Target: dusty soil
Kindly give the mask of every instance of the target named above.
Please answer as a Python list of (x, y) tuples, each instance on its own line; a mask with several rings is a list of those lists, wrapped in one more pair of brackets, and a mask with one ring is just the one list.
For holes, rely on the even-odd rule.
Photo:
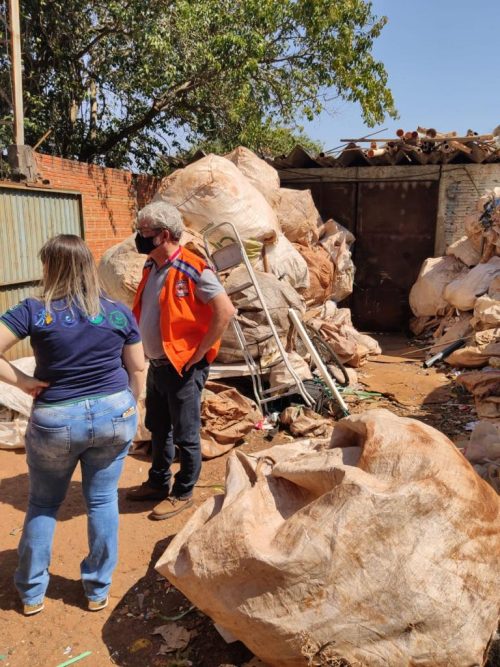
[[(122, 666), (187, 667), (213, 667), (245, 664), (253, 655), (240, 643), (226, 644), (209, 619), (191, 606), (185, 598), (154, 570), (154, 564), (169, 542), (191, 515), (194, 508), (168, 521), (152, 522), (147, 516), (153, 504), (129, 502), (124, 498), (127, 489), (145, 480), (149, 463), (144, 456), (128, 456), (120, 485), (120, 556), (113, 583), (109, 608), (97, 613), (86, 612), (79, 576), (79, 564), (86, 551), (86, 524), (79, 473), (75, 473), (68, 496), (61, 510), (54, 543), (50, 582), (44, 611), (37, 616), (26, 618), (20, 613), (20, 605), (12, 581), (16, 560), (16, 550), (23, 522), (28, 490), (27, 469), (23, 452), (0, 451), (0, 665), (7, 667), (26, 667), (30, 665), (56, 667), (89, 650), (92, 654), (75, 664), (99, 667), (114, 664)], [(414, 417), (440, 429), (459, 445), (469, 438), (464, 426), (476, 418), (471, 397), (453, 386), (452, 374), (437, 370), (422, 371), (420, 356), (401, 357), (411, 349), (403, 339), (381, 337), (385, 356), (364, 366), (359, 377), (368, 390), (383, 392), (385, 396), (361, 400), (355, 395), (348, 397), (352, 413), (376, 407), (386, 407), (401, 415)], [(211, 495), (222, 491), (227, 455), (204, 463), (201, 477), (195, 491), (195, 507)], [(152, 632), (170, 620), (176, 620), (190, 632), (191, 639), (187, 648), (169, 655), (158, 655), (163, 640)], [(241, 447), (242, 451), (253, 452), (268, 447), (271, 443), (261, 432), (253, 431)], [(279, 433), (272, 442), (283, 442), (287, 437)]]

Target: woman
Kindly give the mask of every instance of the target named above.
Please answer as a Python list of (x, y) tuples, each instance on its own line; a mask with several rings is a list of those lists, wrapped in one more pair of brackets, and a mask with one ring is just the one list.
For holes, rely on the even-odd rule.
[[(43, 266), (43, 299), (27, 298), (0, 317), (0, 380), (16, 386), (33, 396), (34, 402), (26, 434), (26, 447), (30, 483), (29, 504), (19, 548), (19, 563), (14, 579), (27, 616), (42, 611), (49, 578), (48, 570), (57, 512), (64, 499), (75, 468), (80, 461), (83, 491), (88, 515), (89, 553), (81, 564), (81, 576), (89, 610), (96, 611), (107, 606), (111, 578), (117, 559), (118, 506), (117, 487), (124, 460), (137, 427), (136, 402), (142, 388), (144, 364), (143, 349), (136, 323), (130, 310), (123, 304), (111, 301), (100, 294), (96, 267), (88, 247), (78, 236), (61, 234), (51, 239), (41, 249), (40, 256)], [(1, 356), (19, 340), (30, 336), (36, 362), (35, 377), (27, 376)]]

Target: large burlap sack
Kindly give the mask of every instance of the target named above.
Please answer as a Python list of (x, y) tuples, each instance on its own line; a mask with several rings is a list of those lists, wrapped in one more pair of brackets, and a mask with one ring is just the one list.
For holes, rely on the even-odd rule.
[(201, 414), (202, 426), (200, 435), (202, 455), (205, 459), (217, 457), (227, 452), (237, 444), (241, 443), (245, 435), (253, 429), (255, 423), (262, 417), (255, 403), (238, 392), (235, 388), (217, 382), (207, 381), (202, 398)]
[[(111, 298), (122, 302), (131, 307), (141, 278), (146, 256), (137, 252), (134, 233), (123, 241), (109, 248), (103, 255), (98, 266), (99, 279), (104, 290)], [(180, 243), (188, 249), (204, 259), (206, 258), (202, 237), (193, 230), (186, 229), (181, 236)]]
[[(25, 446), (25, 435), (27, 424), (27, 419), (30, 414), (33, 401), (32, 397), (16, 387), (0, 381), (0, 449), (23, 449)], [(10, 362), (15, 366), (28, 375), (33, 376), (35, 368), (35, 361), (34, 357), (24, 357)]]
[(474, 371), (462, 374), (457, 378), (457, 382), (463, 386), (474, 395), (477, 413), (480, 418), (496, 419), (500, 419), (500, 369), (488, 368), (480, 371)]
[(365, 364), (369, 356), (380, 354), (381, 349), (377, 341), (371, 337), (356, 330), (352, 323), (350, 310), (346, 308), (336, 308), (334, 302), (327, 302), (320, 313), (309, 320), (309, 324), (320, 333), (333, 348), (343, 364), (356, 368)]
[(500, 188), (496, 187), (491, 190), (486, 191), (482, 197), (477, 201), (477, 209), (478, 213), (475, 223), (470, 227), (477, 235), (478, 231), (481, 235), (482, 262), (488, 261), (491, 257), (500, 255)]
[(479, 222), (479, 215), (475, 214), (470, 214), (465, 216), (464, 221), (464, 227), (466, 235), (474, 249), (480, 256), (484, 245), (483, 233), (483, 229)]
[(327, 251), (330, 255), (331, 260), (334, 266), (334, 274), (331, 298), (337, 302), (341, 301), (349, 296), (353, 290), (355, 272), (355, 268), (346, 238), (342, 238), (343, 235), (339, 234), (336, 238), (333, 234), (320, 243)]
[[(477, 473), (484, 479), (500, 494), (500, 419), (486, 420), (477, 422), (471, 435), (470, 440), (465, 449), (464, 454), (473, 465)], [(491, 660), (491, 666), (497, 664)]]
[[(464, 450), (464, 454), (468, 460), (472, 463), (477, 473), (484, 479), (500, 494), (500, 419), (489, 420), (485, 420), (477, 422), (471, 435), (470, 440)], [(497, 663), (491, 662), (492, 666)]]
[(475, 426), (471, 434), (469, 442), (464, 450), (464, 454), (468, 460), (474, 463), (487, 462), (500, 462), (500, 422), (480, 421)]
[(287, 282), (296, 289), (307, 289), (310, 285), (310, 275), (308, 265), (306, 261), (302, 256), (284, 235), (280, 233), (275, 244), (265, 244), (263, 250), (264, 257), (259, 258), (254, 264), (255, 268), (261, 271), (268, 270), (272, 273), (279, 279)]
[(410, 318), (409, 325), (410, 330), (415, 336), (419, 336), (424, 333), (431, 332), (435, 327), (439, 325), (439, 318), (431, 316), (420, 316)]
[(284, 409), (280, 415), (279, 421), (282, 426), (288, 429), (295, 438), (301, 437), (330, 438), (334, 424), (333, 420), (325, 417), (319, 414), (312, 409), (301, 405), (293, 405)]
[(459, 277), (452, 281), (444, 288), (443, 295), (446, 301), (458, 309), (464, 311), (472, 310), (477, 297), (486, 293), (493, 279), (500, 274), (500, 257), (493, 257), (488, 262), (478, 265), (473, 268), (465, 275)]
[(500, 327), (476, 332), (469, 338), (467, 345), (451, 353), (445, 360), (450, 365), (461, 367), (480, 367), (488, 364), (491, 357), (500, 357)]
[(452, 255), (463, 262), (467, 266), (471, 267), (476, 265), (480, 262), (481, 256), (480, 252), (475, 248), (471, 241), (467, 236), (463, 236), (448, 247), (446, 251), (446, 255)]
[(280, 181), (278, 173), (275, 169), (264, 160), (260, 158), (248, 148), (240, 146), (224, 156), (227, 159), (231, 161), (248, 180), (265, 198), (270, 205), (274, 208), (279, 200)]
[(446, 286), (457, 277), (468, 272), (467, 267), (459, 260), (452, 256), (429, 258), (424, 261), (417, 279), (410, 292), (409, 299), (410, 306), (415, 316), (433, 316), (442, 314), (448, 305), (443, 293)]
[(319, 227), (319, 232), (320, 242), (322, 243), (332, 236), (333, 236), (337, 239), (345, 240), (349, 248), (351, 247), (355, 240), (355, 236), (345, 227), (333, 219), (329, 219), (324, 224)]
[(321, 223), (321, 218), (315, 206), (310, 190), (297, 190), (284, 188), (280, 188), (278, 199), (274, 207), (276, 212), (281, 229), (287, 238), (292, 242), (307, 246), (316, 243), (319, 237), (319, 229), (318, 227)]
[[(271, 368), (269, 379), (269, 384), (271, 388), (276, 388), (291, 383), (293, 379), (283, 361), (281, 361)], [(308, 364), (302, 357), (295, 352), (289, 352), (288, 355), (289, 362), (296, 373), (301, 380), (305, 380), (312, 379), (312, 374)], [(284, 387), (282, 391), (287, 390)]]
[[(467, 215), (464, 220), (464, 225), (466, 234), (474, 248), (481, 256), (481, 261), (486, 262), (494, 255), (500, 255), (500, 209), (499, 204), (500, 188), (495, 188), (492, 190), (486, 191), (482, 197), (478, 199), (476, 206), (476, 213)], [(489, 211), (485, 211), (485, 205), (490, 207)], [(486, 216), (482, 221), (481, 218), (486, 214)]]
[(500, 327), (500, 300), (493, 299), (487, 295), (483, 295), (477, 299), (474, 306), (473, 323), (474, 328), (478, 330)]
[(500, 300), (500, 276), (495, 276), (497, 277), (494, 277), (490, 284), (488, 291), (488, 296), (493, 299), (498, 300)]
[[(261, 241), (275, 241), (280, 230), (276, 215), (261, 193), (257, 190), (253, 186), (230, 160), (216, 155), (209, 155), (177, 171), (163, 179), (154, 200), (165, 200), (176, 206), (183, 216), (185, 224), (201, 233), (211, 225), (230, 221), (236, 228), (242, 239), (255, 239)], [(225, 227), (211, 237), (214, 243), (230, 235), (229, 227)]]
[[(266, 362), (270, 363), (275, 359), (276, 349), (273, 343), (273, 339), (268, 338), (271, 332), (253, 286), (242, 289), (231, 294), (232, 301), (238, 311), (238, 319), (248, 343), (250, 353), (256, 360), (264, 355), (270, 355)], [(291, 306), (299, 312), (305, 312), (304, 300), (287, 282), (279, 280), (272, 274), (254, 271), (271, 317), (279, 335), (285, 342), (291, 325), (288, 316), (288, 310)], [(240, 346), (231, 325), (224, 332), (221, 342), (221, 346), (217, 358), (217, 362), (224, 363), (232, 363), (244, 361)], [(248, 274), (244, 266), (237, 266), (230, 274), (224, 284), (226, 290), (231, 291), (237, 287), (245, 285), (249, 280)]]
[(309, 269), (310, 286), (300, 291), (301, 295), (309, 306), (322, 304), (331, 297), (333, 291), (334, 281), (334, 266), (328, 252), (321, 245), (311, 246), (304, 246), (295, 244), (295, 247), (303, 257)]
[(500, 537), (500, 508), (498, 496), (475, 472), (446, 436), (419, 421), (399, 417), (386, 410), (373, 410), (344, 419), (335, 427), (330, 448), (307, 441), (278, 446), (250, 457), (236, 451), (229, 458), (225, 495), (208, 499), (174, 538), (155, 568), (219, 625), (246, 644), (262, 660), (272, 667), (306, 667), (310, 665), (362, 665), (366, 667), (466, 667), (483, 664), (486, 645), (496, 629), (499, 617), (498, 596)]
[(103, 255), (98, 266), (98, 272), (101, 285), (110, 298), (118, 300), (131, 307), (141, 278), (146, 256), (138, 253), (135, 244), (135, 235), (131, 235), (121, 242), (108, 249)]
[(330, 218), (320, 229), (320, 244), (329, 252), (334, 268), (334, 278), (331, 298), (337, 301), (341, 301), (352, 293), (353, 289), (355, 271), (355, 267), (352, 259), (350, 249), (355, 240), (354, 235), (339, 223)]
[(471, 335), (473, 331), (471, 320), (472, 322), (472, 317), (470, 313), (461, 313), (457, 316), (452, 316), (447, 319), (447, 323), (442, 328), (442, 335), (436, 337), (436, 341), (430, 351), (432, 355), (442, 351), (452, 343), (462, 338), (468, 339)]
[[(4, 382), (0, 381), (0, 406), (4, 406), (9, 409), (18, 413), (23, 416), (28, 417), (30, 416), (33, 401), (32, 397), (24, 392), (20, 389)], [(18, 359), (11, 362), (18, 369), (30, 376), (34, 376), (35, 366), (35, 358), (32, 356)]]
[(28, 422), (27, 419), (21, 419), (18, 417), (6, 421), (0, 420), (0, 449), (11, 450), (25, 448), (25, 434)]

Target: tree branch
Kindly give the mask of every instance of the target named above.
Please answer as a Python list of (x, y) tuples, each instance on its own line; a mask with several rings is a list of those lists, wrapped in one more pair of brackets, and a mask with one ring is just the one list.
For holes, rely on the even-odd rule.
[(126, 125), (116, 132), (108, 136), (105, 141), (100, 144), (91, 144), (84, 148), (80, 153), (79, 159), (83, 161), (89, 161), (96, 156), (108, 152), (124, 139), (130, 138), (145, 127), (157, 116), (161, 113), (177, 95), (184, 94), (195, 87), (199, 82), (188, 80), (171, 89), (158, 99), (154, 100), (150, 108), (139, 118), (133, 122)]

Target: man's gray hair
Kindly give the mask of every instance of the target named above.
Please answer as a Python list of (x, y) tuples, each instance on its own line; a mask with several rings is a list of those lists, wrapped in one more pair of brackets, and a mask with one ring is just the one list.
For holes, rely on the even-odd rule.
[(179, 241), (184, 230), (183, 220), (181, 214), (175, 206), (165, 201), (154, 201), (141, 209), (138, 214), (137, 220), (137, 224), (142, 222), (149, 227), (154, 228), (163, 228), (169, 231), (172, 239), (175, 242)]

